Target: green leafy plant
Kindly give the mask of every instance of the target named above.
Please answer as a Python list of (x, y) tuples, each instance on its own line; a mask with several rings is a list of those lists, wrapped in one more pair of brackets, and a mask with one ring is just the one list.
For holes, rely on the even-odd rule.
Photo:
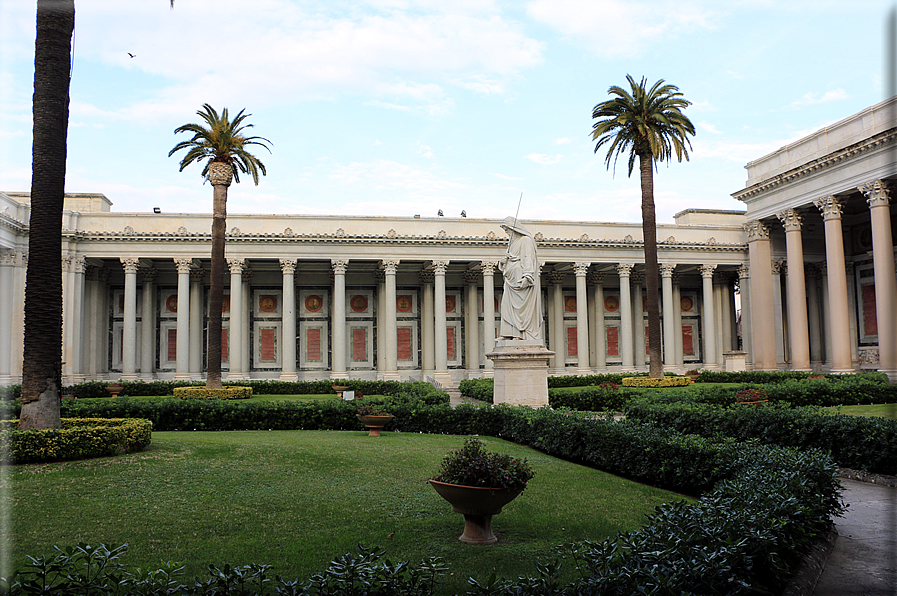
[(487, 451), (477, 436), (466, 438), (462, 449), (450, 451), (444, 458), (440, 472), (433, 480), (446, 483), (467, 486), (508, 489), (525, 489), (529, 480), (535, 475), (526, 458), (522, 459), (507, 455)]
[(360, 416), (387, 416), (392, 415), (379, 405), (371, 403), (367, 403), (359, 407), (357, 413)]

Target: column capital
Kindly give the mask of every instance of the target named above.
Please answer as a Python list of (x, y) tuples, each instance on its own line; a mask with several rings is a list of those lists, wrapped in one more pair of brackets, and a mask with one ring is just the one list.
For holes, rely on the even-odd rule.
[(641, 271), (636, 271), (631, 273), (630, 278), (631, 282), (639, 285), (645, 281), (645, 273)]
[(717, 264), (705, 264), (700, 266), (700, 270), (702, 278), (708, 279), (712, 280), (713, 274), (716, 268), (717, 268)]
[(574, 270), (576, 277), (586, 277), (591, 264), (590, 262), (574, 262)]
[(347, 259), (331, 259), (331, 264), (333, 273), (339, 275), (345, 275), (347, 271), (349, 260)]
[(750, 279), (750, 267), (746, 264), (741, 264), (737, 270), (739, 279)]
[(497, 261), (481, 261), (480, 265), (481, 265), (482, 274), (485, 278), (485, 276), (492, 276), (497, 265)]
[(140, 268), (140, 272), (142, 276), (142, 280), (146, 283), (150, 283), (154, 282), (158, 274), (158, 269), (151, 267), (146, 268)]
[(678, 285), (681, 283), (683, 276), (682, 274), (678, 272), (674, 272), (672, 276), (672, 280), (674, 285)]
[(621, 278), (625, 277), (629, 277), (634, 266), (634, 263), (624, 263), (620, 262), (615, 267), (618, 274)]
[(435, 275), (439, 275), (444, 276), (450, 261), (446, 260), (435, 261), (435, 260), (431, 262)]
[(229, 269), (231, 274), (241, 274), (243, 269), (245, 260), (241, 258), (230, 258), (226, 260)]
[(661, 278), (672, 278), (675, 269), (677, 265), (676, 264), (662, 263), (660, 264)]
[(823, 220), (840, 219), (843, 205), (841, 201), (832, 195), (828, 195), (814, 200), (813, 203), (822, 212)]
[(133, 257), (120, 257), (120, 261), (123, 267), (126, 274), (131, 273), (136, 274), (139, 268), (139, 258)]
[[(204, 282), (205, 278), (205, 270), (200, 268), (189, 269), (190, 281), (196, 283), (200, 283)], [(181, 272), (180, 267), (178, 270), (180, 274)]]
[(297, 262), (296, 259), (286, 259), (282, 258), (278, 261), (283, 274), (294, 274), (297, 266)]
[(820, 262), (816, 263), (816, 268), (821, 277), (827, 277), (827, 262), (823, 261), (824, 262)]
[(562, 285), (566, 274), (562, 271), (552, 270), (549, 274), (549, 280), (551, 284), (558, 285)]
[(889, 190), (885, 182), (879, 179), (875, 179), (856, 188), (867, 197), (867, 202), (870, 207), (885, 206), (889, 204)]
[(395, 275), (400, 260), (396, 259), (386, 259), (380, 261), (380, 267), (386, 275)]
[(0, 266), (13, 266), (15, 263), (15, 254), (14, 250), (10, 249), (0, 249)]
[(251, 280), (253, 272), (251, 268), (245, 265), (244, 266), (242, 273), (242, 279), (244, 283), (248, 282)]
[(473, 270), (465, 270), (463, 275), (466, 283), (477, 286), (481, 277), (480, 272)]
[(783, 273), (787, 273), (787, 266), (785, 261), (781, 260), (771, 260), (771, 270), (773, 275), (779, 275)]
[(435, 272), (431, 269), (421, 269), (419, 272), (419, 278), (422, 283), (426, 284), (430, 284), (434, 283), (435, 279)]
[(173, 258), (175, 263), (179, 274), (188, 273), (194, 268), (194, 259), (190, 258)]
[(84, 273), (86, 266), (86, 257), (83, 255), (77, 255), (73, 257), (72, 266), (73, 264), (73, 271), (76, 273)]
[(595, 286), (603, 285), (605, 277), (605, 274), (602, 272), (593, 271), (588, 274), (587, 278), (587, 282), (592, 285)]
[(744, 224), (743, 223), (743, 228), (746, 233), (748, 238), (748, 242), (751, 242), (759, 240), (769, 240), (769, 228), (759, 220), (751, 220)]
[(846, 262), (845, 265), (845, 274), (849, 276), (854, 274), (854, 263), (852, 262)]
[(786, 232), (793, 231), (800, 231), (801, 229), (802, 219), (799, 213), (792, 208), (789, 208), (775, 214), (783, 225)]

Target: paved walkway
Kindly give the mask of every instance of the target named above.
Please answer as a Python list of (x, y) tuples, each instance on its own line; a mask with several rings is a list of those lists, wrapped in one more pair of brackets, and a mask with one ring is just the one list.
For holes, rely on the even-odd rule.
[(844, 501), (850, 504), (843, 518), (836, 518), (835, 523), (839, 536), (819, 578), (812, 596), (897, 596), (897, 488), (846, 479), (841, 479), (844, 486)]

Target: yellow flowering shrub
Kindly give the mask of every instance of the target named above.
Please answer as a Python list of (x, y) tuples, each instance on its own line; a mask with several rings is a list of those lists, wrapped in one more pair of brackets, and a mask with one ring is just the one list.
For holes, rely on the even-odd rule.
[(220, 399), (229, 400), (246, 399), (252, 396), (252, 387), (242, 386), (234, 386), (221, 389), (211, 389), (204, 387), (181, 387), (173, 389), (173, 395), (182, 399)]
[(665, 387), (676, 387), (689, 385), (690, 381), (687, 377), (665, 377), (662, 379), (657, 379), (646, 377), (624, 377), (622, 380), (622, 385), (628, 387), (646, 387), (650, 388)]
[(5, 449), (9, 455), (11, 462), (15, 464), (80, 459), (118, 455), (140, 450), (147, 446), (151, 441), (152, 421), (143, 419), (62, 418), (62, 429), (16, 431), (17, 420), (7, 420), (0, 422), (0, 449)]

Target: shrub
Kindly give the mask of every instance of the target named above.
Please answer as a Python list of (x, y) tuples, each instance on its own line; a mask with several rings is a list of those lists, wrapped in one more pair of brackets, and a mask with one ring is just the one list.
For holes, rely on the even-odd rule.
[(62, 429), (21, 431), (14, 428), (18, 420), (7, 420), (0, 422), (0, 450), (9, 453), (11, 463), (17, 464), (79, 459), (117, 455), (141, 450), (151, 442), (152, 423), (148, 420), (129, 419), (62, 418)]
[(665, 377), (662, 379), (657, 379), (646, 377), (624, 377), (622, 380), (622, 385), (628, 387), (673, 387), (686, 386), (690, 384), (690, 380), (686, 377)]
[(516, 490), (523, 490), (534, 475), (532, 468), (526, 459), (487, 451), (478, 437), (468, 437), (461, 449), (450, 451), (443, 459), (440, 471), (433, 479), (439, 482), (458, 485)]
[(183, 387), (173, 389), (173, 395), (182, 399), (217, 399), (228, 400), (247, 399), (252, 396), (252, 387), (232, 386), (219, 389), (215, 389), (203, 387)]
[(619, 391), (614, 383), (608, 382), (596, 387), (584, 387), (578, 391), (571, 391), (564, 389), (549, 389), (549, 405), (553, 408), (567, 408), (582, 411), (621, 411), (623, 406), (630, 397), (630, 392)]

